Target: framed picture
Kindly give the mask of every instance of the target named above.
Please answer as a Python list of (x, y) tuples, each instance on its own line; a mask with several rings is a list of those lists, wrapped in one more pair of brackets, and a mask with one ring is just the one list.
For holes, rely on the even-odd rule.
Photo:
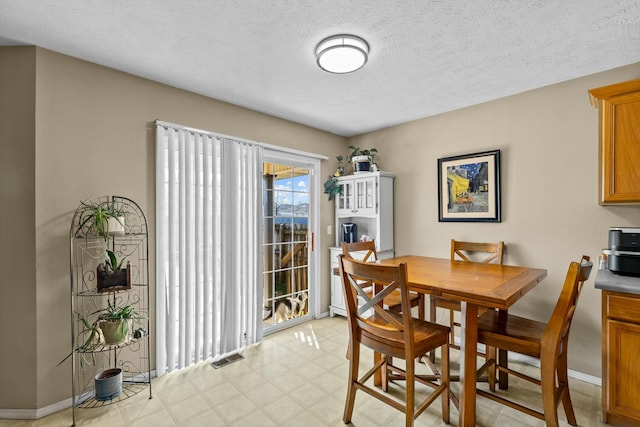
[(501, 222), (500, 199), (500, 150), (489, 151), (438, 159), (438, 196), (439, 222)]

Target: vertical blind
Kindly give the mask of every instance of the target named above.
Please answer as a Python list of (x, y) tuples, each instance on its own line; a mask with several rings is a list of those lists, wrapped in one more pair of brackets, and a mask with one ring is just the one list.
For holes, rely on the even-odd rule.
[(156, 125), (156, 245), (157, 249), (156, 282), (156, 368), (158, 376), (210, 358), (217, 358), (237, 351), (261, 339), (262, 285), (261, 231), (262, 215), (262, 147), (258, 144), (158, 121)]

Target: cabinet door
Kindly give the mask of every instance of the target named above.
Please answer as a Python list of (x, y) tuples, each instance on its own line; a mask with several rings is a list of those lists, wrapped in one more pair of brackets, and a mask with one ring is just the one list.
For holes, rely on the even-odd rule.
[(607, 374), (606, 383), (608, 396), (604, 396), (608, 401), (604, 406), (608, 408), (609, 414), (639, 421), (640, 417), (640, 378), (640, 364), (638, 364), (638, 356), (640, 352), (640, 325), (612, 320), (607, 320), (608, 351), (604, 352), (606, 359)]
[(640, 204), (640, 169), (636, 166), (640, 160), (640, 97), (640, 79), (636, 79), (590, 90), (592, 105), (599, 107), (599, 164), (600, 190), (599, 201), (601, 205), (612, 204)]
[(354, 182), (351, 178), (346, 180), (341, 180), (339, 184), (341, 188), (341, 192), (338, 194), (336, 208), (336, 213), (338, 216), (351, 215), (354, 210)]
[(358, 215), (375, 215), (377, 211), (376, 196), (377, 192), (376, 185), (376, 177), (370, 177), (366, 178), (355, 179), (355, 210)]
[(640, 202), (640, 168), (636, 167), (640, 159), (640, 101), (640, 92), (639, 92), (613, 98), (604, 104), (601, 155), (602, 166), (602, 202)]

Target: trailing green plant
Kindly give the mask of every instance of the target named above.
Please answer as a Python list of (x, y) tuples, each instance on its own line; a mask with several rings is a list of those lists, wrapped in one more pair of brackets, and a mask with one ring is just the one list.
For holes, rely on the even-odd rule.
[(89, 234), (93, 233), (106, 239), (108, 238), (109, 230), (109, 219), (114, 218), (122, 225), (124, 225), (121, 219), (124, 212), (116, 207), (115, 201), (104, 201), (96, 204), (81, 202), (82, 208), (79, 220), (79, 226), (77, 230), (76, 235), (83, 233)]
[[(72, 356), (74, 352), (91, 353), (93, 361), (95, 365), (95, 354), (92, 353), (102, 346), (100, 329), (97, 321), (92, 324), (84, 317), (78, 313), (74, 313), (78, 316), (79, 321), (82, 325), (82, 329), (78, 332), (78, 337), (86, 336), (85, 340), (82, 344), (72, 351), (56, 365), (58, 366), (65, 362), (68, 358)], [(80, 359), (82, 363), (85, 359)]]
[(342, 191), (342, 187), (339, 184), (336, 176), (329, 176), (327, 180), (324, 183), (324, 194), (328, 194), (329, 201), (333, 200), (338, 193), (339, 195)]
[(342, 163), (342, 162), (344, 159), (345, 158), (341, 155), (337, 155), (336, 158), (338, 162), (338, 164), (335, 174), (334, 172), (334, 176), (342, 176), (344, 173), (344, 167)]

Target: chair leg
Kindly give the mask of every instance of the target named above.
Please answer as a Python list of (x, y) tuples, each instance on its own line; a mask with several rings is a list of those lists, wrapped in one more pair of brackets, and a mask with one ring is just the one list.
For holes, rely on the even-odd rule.
[(445, 385), (445, 389), (442, 395), (442, 418), (445, 423), (449, 425), (450, 419), (450, 400), (451, 396), (450, 389), (450, 376), (449, 353), (449, 347), (447, 343), (441, 347), (442, 360), (442, 364), (441, 383)]
[(577, 422), (571, 400), (569, 388), (567, 356), (566, 351), (559, 357), (557, 371), (559, 387), (564, 390), (562, 401), (563, 407), (569, 424), (573, 426), (577, 426)]
[(454, 347), (455, 345), (455, 315), (454, 310), (449, 309), (449, 316), (450, 336), (450, 342)]
[(548, 361), (541, 360), (541, 382), (543, 406), (543, 411), (545, 418), (546, 425), (549, 427), (559, 427), (557, 408), (555, 401), (555, 394), (556, 388), (555, 384), (556, 376), (556, 360)]
[(405, 421), (406, 427), (412, 427), (413, 425), (415, 413), (415, 359), (411, 358), (407, 358), (406, 363), (406, 375), (405, 379), (406, 384), (405, 397)]
[(356, 388), (354, 385), (358, 380), (358, 373), (360, 350), (360, 344), (353, 345), (350, 341), (349, 350), (350, 350), (349, 365), (349, 380), (347, 388), (347, 394), (343, 418), (343, 423), (350, 423), (351, 421), (355, 400)]
[[(436, 323), (436, 302), (433, 298), (429, 298), (429, 321), (432, 323)], [(435, 362), (435, 349), (428, 353), (428, 356), (431, 361), (431, 362)]]

